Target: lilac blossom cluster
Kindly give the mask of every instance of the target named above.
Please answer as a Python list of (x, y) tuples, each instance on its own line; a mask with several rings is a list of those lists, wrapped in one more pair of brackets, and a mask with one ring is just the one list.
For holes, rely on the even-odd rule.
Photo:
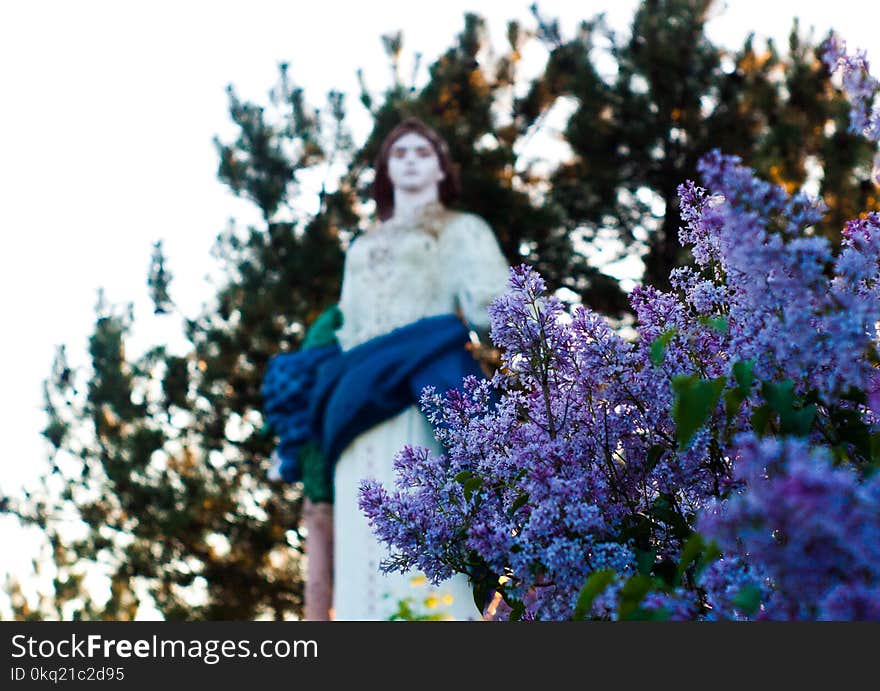
[(832, 74), (839, 73), (842, 79), (843, 88), (851, 105), (850, 114), (850, 131), (865, 136), (874, 141), (880, 141), (880, 106), (875, 104), (875, 99), (880, 89), (880, 82), (870, 74), (868, 61), (864, 50), (851, 55), (847, 53), (845, 41), (834, 34), (823, 44), (822, 59)]
[[(880, 88), (880, 82), (870, 74), (868, 60), (863, 50), (851, 55), (846, 52), (846, 43), (839, 37), (833, 34), (823, 45), (822, 58), (832, 75), (839, 74), (841, 79), (844, 91), (850, 103), (850, 131), (866, 137), (872, 141), (880, 143), (880, 105), (876, 101)], [(875, 156), (872, 176), (875, 183), (880, 185), (880, 152)]]
[(674, 270), (671, 283), (684, 294), (693, 314), (726, 319), (727, 330), (715, 349), (757, 362), (755, 374), (761, 379), (793, 380), (801, 393), (814, 389), (833, 400), (851, 387), (867, 390), (875, 373), (866, 355), (876, 336), (875, 324), (880, 320), (880, 262), (880, 215), (873, 213), (846, 225), (841, 253), (835, 258), (827, 239), (811, 235), (811, 227), (821, 219), (824, 204), (801, 193), (791, 197), (780, 187), (758, 179), (735, 157), (712, 151), (697, 165), (707, 188), (688, 182), (679, 187), (682, 217), (688, 225), (679, 232), (682, 244), (691, 245), (697, 267)]
[[(425, 392), (422, 403), (445, 450), (440, 456), (409, 446), (396, 456), (397, 482), (393, 490), (367, 480), (361, 487), (361, 506), (379, 537), (393, 549), (385, 570), (422, 569), (435, 583), (457, 572), (469, 575), (480, 605), (497, 591), (511, 618), (826, 619), (880, 619), (880, 379), (877, 326), (880, 321), (880, 214), (870, 213), (847, 223), (838, 249), (812, 232), (825, 210), (821, 202), (760, 180), (736, 158), (712, 151), (699, 162), (702, 187), (689, 181), (679, 187), (682, 217), (681, 242), (692, 250), (695, 265), (672, 272), (670, 292), (641, 285), (630, 296), (638, 322), (638, 339), (626, 341), (599, 315), (581, 306), (568, 310), (525, 265), (511, 270), (509, 291), (490, 306), (491, 339), (502, 350), (502, 366), (490, 381), (466, 380), (461, 391)], [(850, 77), (846, 87), (865, 97), (874, 84)], [(867, 65), (843, 61), (846, 71)]]
[(434, 458), (416, 449), (406, 449), (396, 457), (397, 489), (393, 494), (373, 482), (362, 485), (361, 505), (383, 539), (395, 548), (395, 557), (387, 566), (400, 569), (418, 567), (436, 581), (457, 570), (475, 579), (505, 577), (505, 598), (529, 604), (528, 618), (561, 619), (571, 616), (579, 590), (590, 573), (607, 568), (624, 575), (635, 568), (634, 548), (621, 536), (638, 507), (643, 507), (658, 490), (642, 486), (649, 447), (671, 440), (672, 428), (667, 414), (655, 417), (662, 407), (642, 405), (644, 400), (670, 397), (658, 378), (639, 374), (639, 350), (619, 337), (600, 316), (581, 308), (567, 319), (561, 302), (545, 295), (542, 279), (524, 266), (511, 272), (511, 290), (491, 305), (492, 338), (503, 350), (503, 367), (492, 381), (465, 380), (463, 392), (425, 393), (423, 404), (447, 453)]
[(725, 552), (747, 554), (750, 561), (759, 565), (773, 586), (758, 617), (769, 619), (800, 620), (880, 620), (880, 474), (875, 473), (863, 482), (851, 466), (834, 467), (828, 450), (799, 438), (759, 438), (748, 432), (736, 441), (735, 478), (744, 489), (710, 505), (701, 516), (697, 526), (704, 535), (713, 537)]

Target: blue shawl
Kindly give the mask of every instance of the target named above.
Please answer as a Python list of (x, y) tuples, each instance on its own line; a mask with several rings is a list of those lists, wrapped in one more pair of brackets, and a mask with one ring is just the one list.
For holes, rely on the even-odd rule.
[(356, 436), (419, 402), (421, 391), (428, 385), (442, 393), (461, 386), (462, 379), (467, 375), (483, 376), (478, 364), (464, 347), (468, 339), (468, 332), (460, 320), (452, 314), (422, 319), (343, 352), (337, 343), (308, 348), (292, 353), (279, 354), (269, 360), (262, 388), (262, 394), (267, 420), (279, 437), (278, 453), (282, 461), (280, 473), (287, 482), (300, 481), (302, 474), (298, 459), (299, 448), (311, 443), (317, 443), (324, 455), (326, 472), (329, 478), (340, 454)]

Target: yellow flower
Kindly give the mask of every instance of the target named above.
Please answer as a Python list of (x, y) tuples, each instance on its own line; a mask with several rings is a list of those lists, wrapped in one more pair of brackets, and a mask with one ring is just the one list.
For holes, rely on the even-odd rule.
[(414, 577), (410, 581), (410, 585), (413, 587), (418, 587), (422, 586), (426, 583), (427, 579), (424, 575), (419, 575)]

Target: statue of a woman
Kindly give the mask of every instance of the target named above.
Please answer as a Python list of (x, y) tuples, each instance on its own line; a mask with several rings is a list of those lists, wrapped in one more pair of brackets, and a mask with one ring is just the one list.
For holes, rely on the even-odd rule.
[[(468, 346), (471, 330), (486, 339), (489, 302), (504, 291), (509, 270), (492, 230), (479, 216), (447, 209), (459, 193), (459, 179), (444, 140), (421, 121), (410, 117), (399, 125), (384, 140), (376, 161), (373, 191), (380, 222), (352, 243), (346, 255), (340, 302), (312, 324), (300, 352), (281, 354), (270, 360), (263, 388), (265, 413), (281, 440), (276, 453), (284, 480), (304, 482), (308, 564), (305, 610), (307, 619), (329, 619), (331, 604), (336, 620), (388, 620), (405, 602), (410, 609), (458, 619), (476, 619), (481, 617), (463, 575), (446, 582), (434, 593), (412, 586), (419, 574), (380, 574), (380, 562), (387, 556), (358, 507), (359, 485), (366, 477), (393, 486), (393, 458), (407, 443), (441, 453), (430, 425), (417, 405), (424, 386), (432, 386), (440, 393), (459, 386), (466, 375), (483, 375)], [(438, 604), (423, 611), (426, 598)]]
[[(470, 328), (485, 337), (488, 326), (487, 305), (505, 289), (509, 269), (491, 228), (480, 217), (446, 208), (459, 194), (459, 178), (443, 138), (419, 120), (410, 117), (388, 134), (377, 156), (373, 191), (380, 223), (352, 243), (346, 256), (340, 303), (344, 323), (336, 334), (343, 352), (429, 318), (456, 315)], [(378, 565), (386, 555), (358, 508), (358, 490), (361, 480), (371, 476), (389, 487), (393, 486), (392, 459), (405, 444), (427, 447), (435, 453), (441, 453), (430, 426), (417, 405), (408, 405), (404, 410), (357, 435), (339, 455), (334, 474), (334, 610), (336, 619), (388, 619), (403, 600), (420, 598), (413, 586), (414, 575), (380, 574)], [(464, 576), (442, 583), (437, 594), (445, 612), (457, 620), (480, 618)], [(455, 346), (477, 374), (471, 355), (465, 350), (467, 330)]]

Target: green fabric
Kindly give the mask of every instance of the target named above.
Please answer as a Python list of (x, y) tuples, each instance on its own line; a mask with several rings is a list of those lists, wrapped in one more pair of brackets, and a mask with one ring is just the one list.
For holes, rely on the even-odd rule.
[(302, 475), (303, 489), (304, 495), (314, 503), (326, 502), (333, 503), (333, 487), (327, 476), (324, 456), (316, 442), (311, 441), (300, 447), (298, 457)]
[[(324, 457), (317, 442), (309, 442), (299, 449), (299, 461), (301, 469), (304, 495), (313, 502), (333, 502), (333, 487), (326, 471), (326, 465)], [(329, 345), (335, 343), (336, 339), (335, 331), (342, 326), (343, 318), (342, 312), (337, 305), (332, 305), (318, 316), (307, 331), (302, 344), (302, 349)]]
[(329, 345), (336, 342), (336, 338), (335, 331), (342, 326), (343, 316), (341, 311), (337, 305), (332, 305), (318, 316), (307, 331), (302, 344), (302, 348), (308, 348)]

